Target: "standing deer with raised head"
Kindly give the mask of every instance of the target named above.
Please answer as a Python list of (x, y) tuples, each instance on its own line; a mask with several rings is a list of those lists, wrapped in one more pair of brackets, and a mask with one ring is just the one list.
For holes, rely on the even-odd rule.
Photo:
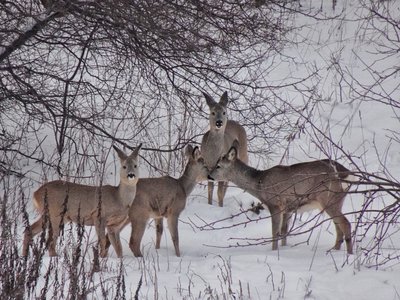
[[(163, 231), (163, 218), (167, 219), (168, 226), (175, 250), (176, 256), (180, 257), (178, 226), (178, 217), (185, 207), (187, 198), (194, 188), (197, 182), (207, 179), (208, 170), (205, 166), (198, 147), (193, 148), (190, 144), (185, 149), (185, 154), (188, 159), (184, 172), (181, 177), (177, 179), (167, 176), (156, 178), (141, 178), (137, 185), (137, 190), (135, 198), (129, 210), (129, 218), (122, 227), (124, 227), (130, 222), (132, 226), (131, 235), (129, 245), (135, 257), (142, 257), (140, 246), (141, 242), (147, 223), (150, 218), (155, 219), (156, 229), (156, 249), (160, 249), (160, 244)], [(111, 233), (107, 235), (111, 238)]]
[[(120, 182), (118, 186), (112, 186), (108, 185), (100, 186), (91, 186), (78, 184), (59, 180), (50, 182), (43, 185), (34, 193), (33, 202), (41, 217), (35, 222), (25, 231), (23, 245), (22, 255), (27, 257), (29, 244), (33, 237), (45, 229), (49, 230), (48, 250), (50, 256), (56, 256), (57, 254), (55, 249), (60, 230), (65, 223), (72, 222), (83, 225), (91, 226), (95, 226), (96, 231), (100, 248), (100, 256), (103, 257), (107, 256), (105, 228), (109, 232), (117, 233), (120, 231), (120, 225), (128, 216), (128, 210), (136, 194), (136, 187), (139, 176), (138, 162), (139, 158), (138, 154), (142, 144), (141, 144), (128, 156), (114, 145), (114, 147), (120, 159), (121, 166), (120, 171)], [(119, 238), (119, 234), (115, 234), (115, 238), (110, 239), (118, 257), (122, 257), (122, 246)]]
[(281, 239), (282, 246), (285, 246), (288, 232), (288, 225), (291, 215), (298, 210), (303, 211), (313, 209), (319, 209), (327, 213), (332, 219), (335, 225), (337, 235), (334, 249), (339, 250), (345, 239), (348, 254), (352, 254), (351, 225), (342, 212), (342, 206), (350, 185), (345, 182), (352, 176), (350, 171), (337, 162), (330, 160), (320, 160), (296, 164), (288, 166), (278, 166), (265, 170), (258, 170), (249, 166), (238, 158), (237, 150), (234, 145), (217, 163), (209, 175), (209, 179), (216, 180), (227, 180), (231, 181), (260, 200), (270, 211), (272, 222), (272, 249), (276, 250), (278, 246), (278, 239)]
[[(201, 144), (201, 150), (206, 166), (210, 169), (215, 166), (219, 158), (229, 150), (235, 140), (239, 143), (237, 149), (239, 158), (246, 163), (248, 162), (247, 143), (247, 136), (244, 128), (238, 123), (232, 120), (228, 120), (227, 115), (227, 109), (228, 99), (227, 92), (224, 92), (218, 103), (211, 98), (208, 94), (203, 93), (210, 110), (209, 119), (210, 129), (204, 135)], [(218, 181), (218, 189), (217, 193), (219, 206), (223, 207), (223, 201), (227, 188), (228, 182), (224, 180)], [(214, 186), (214, 182), (210, 181), (208, 183), (208, 203), (212, 204)]]

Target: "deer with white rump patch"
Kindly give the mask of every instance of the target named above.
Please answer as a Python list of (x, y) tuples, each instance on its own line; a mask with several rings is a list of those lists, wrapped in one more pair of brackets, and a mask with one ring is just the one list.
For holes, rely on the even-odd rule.
[[(135, 257), (141, 257), (142, 253), (140, 247), (141, 241), (145, 231), (147, 223), (150, 218), (154, 219), (156, 226), (156, 249), (160, 249), (160, 244), (163, 231), (163, 218), (167, 218), (168, 226), (175, 250), (176, 256), (180, 257), (178, 226), (178, 218), (185, 207), (187, 198), (194, 188), (196, 183), (207, 179), (208, 170), (205, 166), (198, 147), (193, 148), (190, 144), (185, 148), (185, 154), (188, 160), (184, 171), (181, 177), (177, 179), (167, 176), (155, 178), (141, 178), (137, 185), (137, 190), (135, 198), (129, 210), (129, 219), (121, 226), (124, 227), (131, 222), (132, 228), (129, 245)], [(116, 231), (108, 236), (116, 235)]]
[(270, 211), (272, 222), (272, 249), (276, 250), (278, 246), (278, 239), (281, 239), (281, 244), (285, 247), (288, 230), (288, 225), (291, 215), (297, 211), (303, 211), (313, 209), (318, 209), (327, 213), (333, 220), (336, 230), (336, 242), (333, 248), (339, 250), (344, 239), (348, 254), (352, 254), (351, 225), (342, 212), (342, 206), (350, 185), (346, 183), (352, 178), (351, 172), (339, 163), (329, 159), (302, 163), (286, 166), (278, 166), (265, 170), (258, 170), (247, 165), (239, 159), (235, 145), (219, 160), (209, 174), (209, 180), (229, 180), (260, 200)]
[[(227, 109), (228, 99), (227, 92), (224, 92), (218, 103), (208, 94), (203, 93), (210, 111), (209, 118), (210, 129), (204, 135), (201, 144), (201, 150), (206, 166), (210, 169), (215, 166), (219, 158), (229, 150), (235, 140), (239, 143), (237, 149), (239, 158), (246, 163), (248, 162), (247, 141), (247, 137), (245, 129), (238, 123), (232, 120), (228, 120), (227, 115)], [(224, 180), (220, 180), (218, 183), (218, 202), (219, 206), (223, 207), (223, 200), (229, 183)], [(208, 203), (212, 204), (214, 185), (213, 181), (208, 181)]]
[[(108, 185), (100, 186), (91, 186), (78, 184), (59, 180), (50, 182), (43, 185), (34, 193), (33, 202), (41, 217), (35, 222), (25, 231), (23, 245), (22, 255), (27, 257), (30, 240), (44, 229), (48, 229), (49, 234), (48, 241), (48, 250), (50, 256), (56, 256), (57, 254), (55, 249), (58, 237), (63, 224), (70, 222), (90, 226), (95, 226), (96, 231), (100, 248), (100, 256), (103, 257), (107, 256), (105, 228), (108, 232), (119, 233), (120, 229), (120, 225), (128, 216), (128, 210), (136, 194), (136, 187), (139, 176), (138, 162), (139, 158), (138, 154), (142, 144), (141, 144), (128, 156), (114, 145), (114, 148), (118, 155), (121, 163), (120, 174), (120, 182), (118, 186), (112, 186)], [(111, 238), (111, 242), (116, 252), (118, 257), (122, 257), (122, 246), (119, 238), (119, 234), (115, 234), (115, 239)]]

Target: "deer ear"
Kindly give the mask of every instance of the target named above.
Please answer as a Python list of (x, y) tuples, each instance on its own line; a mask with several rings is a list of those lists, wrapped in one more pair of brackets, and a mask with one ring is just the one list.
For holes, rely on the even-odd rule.
[(132, 157), (137, 157), (139, 153), (140, 148), (141, 150), (142, 144), (141, 142), (135, 149), (132, 153), (131, 156)]
[(226, 90), (222, 95), (220, 99), (219, 104), (225, 107), (227, 107), (228, 101), (228, 95)]
[(192, 153), (193, 158), (196, 160), (200, 158), (201, 154), (199, 147), (196, 146), (193, 150)]
[(186, 157), (190, 157), (192, 155), (193, 151), (193, 146), (189, 144), (188, 144), (185, 149), (185, 155)]
[(234, 146), (232, 146), (228, 152), (226, 156), (226, 158), (230, 161), (236, 160), (237, 156), (237, 148)]
[(240, 144), (239, 143), (238, 139), (235, 139), (232, 144), (232, 147), (236, 147), (234, 148), (238, 149)]
[(210, 107), (215, 105), (216, 103), (213, 98), (209, 95), (207, 93), (203, 92), (203, 94), (206, 100), (208, 106)]
[(121, 150), (117, 147), (114, 144), (113, 146), (114, 150), (117, 152), (118, 156), (121, 160), (126, 160), (128, 156)]

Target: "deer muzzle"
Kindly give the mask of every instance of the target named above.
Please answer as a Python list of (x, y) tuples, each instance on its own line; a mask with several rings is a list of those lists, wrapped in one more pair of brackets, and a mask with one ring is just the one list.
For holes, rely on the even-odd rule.
[(136, 176), (135, 175), (134, 173), (130, 173), (127, 175), (129, 181), (130, 180), (134, 180)]
[(221, 128), (223, 124), (222, 120), (217, 120), (216, 122), (216, 126), (217, 128)]

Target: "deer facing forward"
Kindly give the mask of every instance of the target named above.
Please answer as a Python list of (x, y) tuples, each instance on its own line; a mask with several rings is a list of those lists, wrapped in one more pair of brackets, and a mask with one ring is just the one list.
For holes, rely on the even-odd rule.
[(288, 166), (278, 166), (265, 170), (257, 170), (247, 165), (238, 158), (237, 150), (234, 145), (217, 163), (208, 175), (210, 180), (228, 180), (234, 183), (260, 200), (270, 211), (272, 222), (272, 249), (277, 250), (279, 237), (281, 241), (281, 245), (285, 246), (288, 232), (288, 225), (291, 215), (298, 210), (302, 211), (312, 209), (318, 209), (327, 213), (333, 220), (337, 234), (334, 249), (339, 250), (345, 239), (348, 254), (352, 254), (351, 225), (341, 210), (349, 185), (343, 181), (350, 178), (351, 172), (339, 163), (331, 160), (321, 160), (296, 164)]
[[(247, 136), (244, 128), (238, 123), (232, 120), (228, 120), (227, 115), (227, 109), (228, 99), (227, 92), (224, 92), (218, 103), (210, 96), (208, 94), (204, 93), (205, 98), (210, 111), (209, 116), (209, 121), (210, 129), (203, 136), (201, 144), (201, 150), (206, 166), (210, 169), (215, 166), (219, 158), (229, 150), (235, 140), (237, 141), (237, 150), (239, 158), (246, 163), (248, 162), (247, 143)], [(224, 180), (219, 180), (218, 185), (218, 202), (219, 206), (223, 207), (223, 201), (227, 188), (228, 183)], [(214, 182), (210, 181), (208, 183), (208, 203), (212, 204), (214, 186)]]
[[(30, 240), (44, 229), (48, 229), (49, 233), (48, 242), (48, 250), (50, 256), (57, 256), (55, 248), (62, 224), (72, 222), (83, 225), (95, 226), (96, 231), (100, 248), (100, 256), (103, 257), (107, 256), (105, 229), (109, 232), (119, 233), (120, 229), (120, 225), (128, 216), (128, 210), (136, 194), (136, 187), (139, 177), (138, 162), (139, 158), (138, 154), (141, 144), (128, 156), (122, 151), (114, 146), (114, 148), (118, 155), (121, 163), (120, 174), (120, 184), (117, 186), (106, 185), (102, 186), (91, 186), (78, 184), (59, 180), (50, 182), (43, 185), (34, 193), (33, 202), (36, 208), (41, 215), (39, 219), (35, 222), (25, 231), (23, 245), (22, 255), (27, 257)], [(122, 257), (122, 248), (118, 233), (110, 239), (118, 257)]]

